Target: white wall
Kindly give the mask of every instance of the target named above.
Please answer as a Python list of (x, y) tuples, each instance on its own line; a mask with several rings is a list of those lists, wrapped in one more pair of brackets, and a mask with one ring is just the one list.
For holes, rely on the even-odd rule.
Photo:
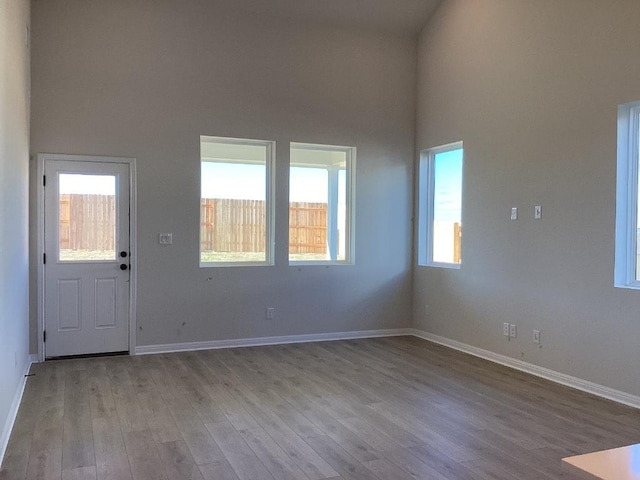
[[(74, 153), (136, 157), (138, 164), (138, 345), (148, 345), (235, 338), (408, 327), (411, 320), (411, 228), (416, 39), (278, 20), (263, 16), (238, 15), (217, 9), (212, 1), (48, 0), (33, 3), (32, 152)], [(200, 134), (277, 140), (277, 176), (276, 267), (200, 268), (198, 264), (199, 193), (199, 138)], [(288, 141), (356, 146), (357, 152), (356, 266), (288, 267), (287, 262)], [(158, 246), (158, 232), (173, 232), (174, 245), (165, 249)], [(266, 306), (275, 307), (276, 319), (268, 322), (264, 318)]]
[(12, 405), (21, 386), (28, 363), (29, 340), (28, 335), (29, 299), (28, 288), (28, 229), (29, 103), (29, 58), (26, 40), (29, 21), (29, 0), (3, 0), (0, 4), (0, 460), (3, 453), (2, 449), (7, 439)]
[[(420, 36), (417, 141), (418, 150), (463, 139), (465, 150), (462, 262), (460, 271), (416, 267), (414, 279), (414, 323), (420, 329), (633, 394), (640, 395), (640, 347), (640, 292), (613, 288), (617, 105), (640, 99), (640, 35), (640, 3), (635, 1), (565, 0), (445, 0)], [(502, 335), (502, 322), (514, 323), (519, 327), (518, 338), (509, 342)], [(532, 343), (532, 329), (542, 330), (541, 348)], [(543, 219), (533, 221), (533, 205), (542, 205)], [(510, 207), (519, 206), (520, 216), (516, 222), (509, 221)]]

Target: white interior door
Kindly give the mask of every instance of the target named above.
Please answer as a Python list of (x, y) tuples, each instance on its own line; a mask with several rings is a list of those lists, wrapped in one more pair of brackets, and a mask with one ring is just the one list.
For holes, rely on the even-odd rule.
[(128, 164), (120, 163), (46, 159), (44, 166), (45, 179), (44, 198), (44, 300), (45, 358), (73, 355), (129, 351), (130, 271), (130, 245), (129, 200), (130, 177)]

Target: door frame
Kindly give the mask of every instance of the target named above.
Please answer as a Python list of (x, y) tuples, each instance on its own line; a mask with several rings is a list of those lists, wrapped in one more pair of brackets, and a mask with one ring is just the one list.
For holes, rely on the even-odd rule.
[(130, 253), (129, 261), (130, 265), (129, 296), (130, 300), (129, 311), (129, 354), (134, 356), (136, 344), (136, 332), (137, 248), (136, 234), (137, 230), (137, 200), (136, 159), (125, 157), (96, 156), (69, 154), (54, 154), (42, 153), (37, 155), (37, 254), (36, 259), (37, 273), (37, 355), (40, 362), (45, 360), (44, 332), (45, 328), (45, 305), (44, 284), (45, 280), (43, 258), (45, 251), (45, 188), (43, 181), (46, 161), (50, 160), (86, 162), (115, 163), (127, 165), (129, 170), (129, 197), (130, 213), (129, 217)]

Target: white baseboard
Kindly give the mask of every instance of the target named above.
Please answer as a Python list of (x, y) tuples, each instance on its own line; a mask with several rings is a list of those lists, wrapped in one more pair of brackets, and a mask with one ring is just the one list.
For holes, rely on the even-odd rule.
[(407, 328), (403, 329), (390, 329), (359, 331), (326, 333), (249, 338), (180, 343), (160, 345), (136, 346), (135, 351), (136, 355), (214, 349), (271, 345), (316, 342), (351, 339), (397, 336), (409, 335), (413, 335), (413, 329)]
[(640, 396), (634, 395), (607, 387), (575, 377), (503, 355), (466, 344), (417, 329), (410, 329), (410, 334), (428, 341), (438, 344), (499, 364), (579, 390), (610, 400), (636, 408), (640, 408)]
[(18, 412), (26, 384), (27, 377), (26, 376), (29, 372), (31, 365), (37, 361), (37, 355), (29, 355), (24, 373), (20, 385), (16, 392), (3, 428), (0, 437), (0, 467), (1, 467), (8, 445), (10, 437)]

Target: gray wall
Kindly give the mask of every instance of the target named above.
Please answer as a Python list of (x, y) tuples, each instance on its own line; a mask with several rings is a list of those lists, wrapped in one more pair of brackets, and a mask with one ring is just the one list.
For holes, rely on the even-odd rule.
[[(234, 338), (408, 327), (411, 321), (411, 220), (415, 109), (416, 39), (278, 20), (263, 16), (240, 15), (217, 9), (212, 1), (34, 0), (32, 7), (33, 34), (32, 153), (71, 153), (136, 157), (138, 170), (138, 345), (148, 345)], [(199, 200), (199, 138), (200, 134), (277, 140), (277, 173), (276, 267), (200, 268), (198, 264)], [(287, 261), (288, 141), (356, 146), (357, 152), (356, 266), (289, 267)], [(160, 248), (157, 240), (158, 232), (173, 232), (173, 247)], [(275, 307), (276, 320), (264, 320), (267, 306)], [(34, 313), (31, 324), (32, 334), (36, 327)]]
[(28, 227), (29, 103), (29, 57), (26, 42), (29, 19), (29, 2), (25, 0), (3, 0), (0, 4), (0, 450), (7, 423), (10, 407), (21, 384), (28, 359), (28, 333), (29, 298), (28, 289)]
[[(465, 150), (463, 265), (459, 271), (418, 267), (414, 276), (414, 325), (420, 329), (637, 395), (640, 389), (637, 367), (640, 363), (640, 292), (613, 288), (617, 105), (640, 99), (640, 3), (635, 1), (565, 0), (445, 0), (422, 32), (419, 43), (419, 69), (417, 143), (418, 150), (463, 139)], [(518, 338), (510, 342), (501, 335), (503, 321), (518, 325)], [(532, 343), (532, 329), (542, 330), (541, 348)], [(533, 205), (542, 205), (543, 219), (533, 220)], [(521, 209), (518, 221), (508, 220), (512, 205)]]

